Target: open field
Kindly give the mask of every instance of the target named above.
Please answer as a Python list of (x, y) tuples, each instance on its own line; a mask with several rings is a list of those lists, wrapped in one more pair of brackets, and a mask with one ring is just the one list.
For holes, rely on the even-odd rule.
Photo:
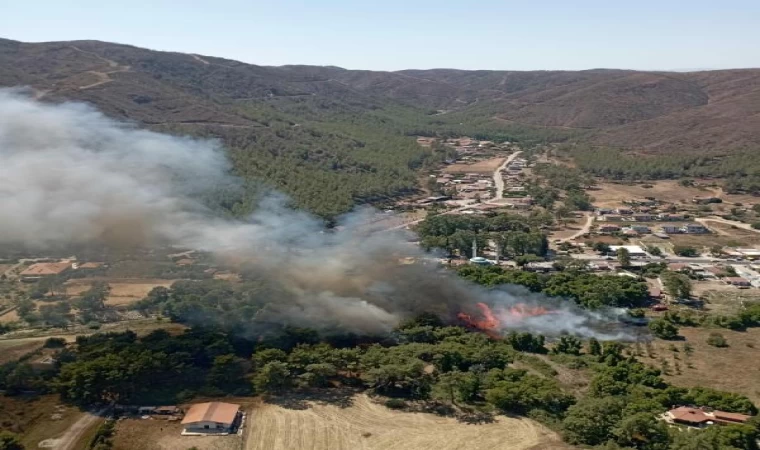
[(112, 289), (105, 303), (110, 306), (119, 306), (131, 304), (143, 298), (155, 287), (159, 286), (168, 287), (177, 280), (153, 279), (109, 278), (85, 278), (83, 279), (75, 279), (69, 280), (66, 284), (67, 294), (74, 296), (79, 295), (89, 289), (94, 281), (106, 281)]
[(7, 430), (20, 434), (24, 445), (29, 449), (36, 449), (42, 441), (62, 437), (71, 426), (86, 414), (72, 406), (64, 406), (57, 395), (45, 395), (43, 396), (27, 397), (23, 396), (15, 397), (0, 396), (0, 429)]
[[(669, 362), (670, 374), (665, 376), (666, 380), (680, 387), (703, 386), (744, 394), (756, 403), (760, 403), (760, 360), (756, 346), (760, 348), (760, 329), (750, 329), (744, 333), (722, 329), (690, 328), (680, 328), (680, 334), (686, 341), (667, 341), (656, 339), (653, 343), (654, 353), (651, 359), (644, 351), (641, 360), (661, 369), (661, 358)], [(722, 334), (728, 341), (729, 347), (719, 348), (708, 345), (706, 341), (709, 335), (714, 332)], [(688, 357), (683, 350), (683, 345), (687, 341), (694, 349), (692, 356)], [(680, 351), (674, 352), (668, 348), (673, 344)], [(676, 363), (678, 363), (680, 374), (676, 370)]]
[(589, 193), (595, 199), (594, 204), (599, 207), (612, 207), (619, 206), (623, 200), (638, 199), (642, 199), (646, 197), (654, 197), (665, 202), (678, 203), (682, 201), (691, 202), (692, 197), (714, 195), (713, 191), (691, 187), (686, 187), (682, 186), (676, 181), (659, 181), (648, 183), (652, 188), (644, 187), (644, 184), (623, 184), (599, 181), (596, 185), (598, 189), (591, 190)]
[(448, 173), (468, 173), (491, 174), (498, 169), (500, 165), (507, 159), (499, 156), (498, 158), (492, 158), (487, 160), (476, 162), (472, 164), (464, 164), (462, 163), (452, 164), (443, 169), (443, 172)]
[(272, 404), (261, 404), (252, 410), (247, 431), (246, 450), (360, 450), (404, 450), (433, 449), (440, 450), (511, 449), (557, 449), (566, 448), (554, 434), (537, 423), (525, 418), (508, 418), (500, 415), (494, 423), (477, 425), (461, 423), (452, 418), (440, 417), (432, 414), (395, 411), (373, 402), (368, 396), (362, 394), (354, 397), (351, 406), (345, 407), (329, 404), (309, 404), (307, 408), (288, 409)]
[(713, 314), (733, 315), (737, 314), (741, 311), (743, 302), (760, 302), (760, 291), (756, 289), (738, 289), (737, 287), (728, 285), (720, 281), (712, 281), (708, 282), (703, 282), (693, 283), (693, 290), (694, 294), (704, 298), (706, 302), (704, 309)]

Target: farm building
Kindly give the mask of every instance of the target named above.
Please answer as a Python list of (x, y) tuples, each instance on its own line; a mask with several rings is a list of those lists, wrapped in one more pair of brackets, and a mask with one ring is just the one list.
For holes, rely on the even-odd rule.
[(683, 232), (690, 234), (702, 234), (709, 233), (709, 230), (704, 226), (700, 224), (696, 223), (690, 223), (685, 225), (682, 229)]
[(751, 416), (714, 410), (686, 407), (679, 407), (667, 412), (663, 417), (666, 422), (675, 423), (696, 427), (703, 427), (715, 424), (724, 425), (745, 423)]
[(62, 274), (70, 269), (71, 269), (71, 263), (67, 262), (60, 262), (58, 263), (38, 263), (30, 266), (19, 274), (22, 281), (35, 281), (42, 278), (53, 277)]
[(183, 429), (183, 434), (208, 433), (228, 433), (234, 428), (238, 420), (240, 410), (240, 406), (235, 404), (220, 402), (208, 402), (193, 405), (188, 411), (182, 421)]
[(661, 230), (663, 233), (670, 234), (677, 234), (682, 232), (682, 230), (680, 226), (672, 225), (663, 225), (662, 227), (661, 225)]

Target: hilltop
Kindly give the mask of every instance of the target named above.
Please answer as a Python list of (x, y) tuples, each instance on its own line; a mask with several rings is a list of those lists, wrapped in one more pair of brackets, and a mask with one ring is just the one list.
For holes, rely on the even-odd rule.
[(239, 172), (246, 179), (262, 179), (292, 195), (299, 205), (328, 216), (344, 211), (357, 202), (375, 202), (416, 191), (416, 170), (443, 158), (417, 146), (411, 136), (419, 134), (476, 135), (488, 139), (535, 141), (577, 139), (593, 145), (619, 148), (652, 155), (731, 154), (760, 146), (760, 69), (727, 70), (682, 73), (617, 70), (557, 71), (470, 71), (443, 69), (384, 72), (301, 65), (270, 67), (201, 55), (154, 51), (125, 45), (94, 41), (27, 43), (0, 39), (0, 86), (30, 86), (38, 98), (49, 101), (76, 100), (91, 103), (108, 115), (162, 131), (223, 139)]

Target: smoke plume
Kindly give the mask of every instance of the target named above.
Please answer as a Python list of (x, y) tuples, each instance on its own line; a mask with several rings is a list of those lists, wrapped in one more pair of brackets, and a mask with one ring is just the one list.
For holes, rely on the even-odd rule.
[[(21, 245), (33, 249), (95, 242), (115, 246), (147, 246), (165, 243), (243, 261), (276, 288), (277, 296), (260, 314), (262, 319), (329, 330), (371, 333), (388, 332), (403, 319), (423, 311), (433, 311), (448, 320), (455, 320), (459, 312), (471, 309), (478, 301), (505, 308), (518, 303), (539, 304), (548, 300), (515, 286), (490, 291), (446, 273), (432, 264), (399, 264), (406, 257), (427, 257), (404, 237), (392, 232), (369, 233), (361, 226), (375, 213), (365, 208), (340, 219), (341, 232), (325, 231), (322, 222), (309, 214), (289, 208), (284, 197), (276, 195), (265, 198), (245, 221), (220, 217), (197, 199), (205, 193), (238, 182), (230, 173), (231, 166), (218, 142), (171, 136), (143, 130), (110, 119), (85, 104), (69, 103), (54, 105), (35, 102), (17, 91), (0, 91), (0, 244)], [(508, 323), (508, 328), (552, 335), (563, 333), (619, 339), (621, 333), (600, 331), (592, 325), (600, 320), (564, 301), (551, 314)]]

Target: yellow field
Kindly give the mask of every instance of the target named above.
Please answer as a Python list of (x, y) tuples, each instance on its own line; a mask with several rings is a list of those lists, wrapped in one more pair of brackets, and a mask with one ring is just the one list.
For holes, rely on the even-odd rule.
[[(127, 278), (111, 279), (103, 278), (96, 281), (106, 281), (112, 289), (105, 303), (110, 306), (119, 306), (131, 304), (142, 299), (155, 287), (159, 286), (168, 287), (177, 280), (153, 279), (131, 279)], [(66, 284), (66, 289), (68, 294), (72, 296), (76, 296), (88, 290), (96, 279), (71, 279)]]
[(247, 450), (416, 450), (421, 449), (450, 450), (502, 449), (506, 450), (529, 449), (560, 449), (567, 448), (556, 435), (536, 422), (523, 418), (498, 417), (494, 423), (476, 425), (461, 423), (452, 418), (440, 417), (432, 414), (395, 411), (375, 403), (364, 394), (353, 397), (353, 405), (345, 408), (335, 405), (323, 405), (311, 404), (305, 409), (288, 409), (270, 404), (261, 404), (251, 411), (246, 441)]

